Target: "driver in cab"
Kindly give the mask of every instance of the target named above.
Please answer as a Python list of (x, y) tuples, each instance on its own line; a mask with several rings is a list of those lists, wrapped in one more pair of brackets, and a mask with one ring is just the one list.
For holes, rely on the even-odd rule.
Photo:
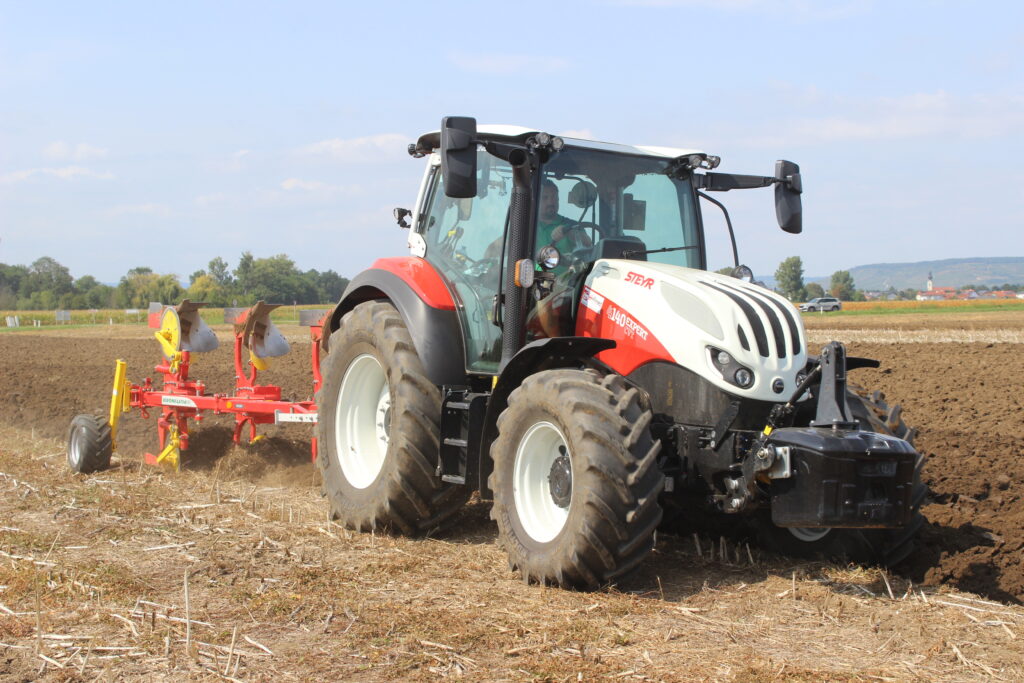
[(556, 183), (549, 178), (542, 182), (538, 209), (536, 250), (549, 245), (557, 248), (561, 256), (559, 265), (550, 271), (548, 289), (535, 303), (527, 318), (527, 336), (532, 339), (558, 336), (572, 332), (563, 329), (571, 320), (571, 289), (555, 285), (555, 279), (568, 271), (569, 255), (576, 250), (593, 246), (593, 242), (577, 222), (558, 213), (559, 207), (559, 192)]
[(538, 248), (548, 245), (555, 246), (562, 255), (564, 264), (566, 256), (576, 249), (592, 246), (592, 242), (582, 229), (577, 226), (575, 221), (559, 214), (559, 194), (557, 184), (549, 178), (543, 181), (540, 196), (537, 229), (537, 237), (536, 244)]

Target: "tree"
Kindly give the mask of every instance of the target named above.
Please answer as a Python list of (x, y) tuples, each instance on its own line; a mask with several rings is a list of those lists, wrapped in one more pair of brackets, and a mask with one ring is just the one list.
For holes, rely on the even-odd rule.
[(186, 293), (187, 298), (193, 301), (200, 302), (204, 302), (214, 306), (225, 306), (229, 304), (229, 293), (211, 276), (207, 274), (202, 274), (193, 281)]
[(227, 262), (222, 257), (216, 257), (209, 262), (207, 272), (213, 278), (215, 282), (223, 287), (227, 287), (233, 284), (234, 280), (229, 269)]
[(316, 298), (311, 301), (305, 301), (299, 303), (328, 303), (338, 301), (349, 283), (348, 279), (342, 277), (332, 270), (321, 272), (312, 269), (303, 274), (305, 278), (313, 285), (316, 291)]
[(721, 268), (714, 271), (715, 273), (728, 276), (731, 276), (733, 271), (734, 271), (734, 267), (728, 266), (727, 267)]
[(854, 297), (855, 291), (855, 286), (853, 278), (849, 271), (845, 270), (839, 270), (832, 274), (831, 278), (830, 291), (831, 295), (843, 301), (849, 301)]
[(316, 288), (295, 266), (294, 262), (286, 255), (282, 254), (267, 258), (255, 258), (247, 252), (242, 256), (247, 265), (244, 270), (236, 270), (239, 284), (243, 291), (242, 300), (249, 303), (261, 300), (271, 303), (281, 303), (290, 304), (294, 302), (304, 303), (316, 300)]
[(247, 295), (252, 287), (255, 283), (252, 277), (252, 272), (255, 259), (251, 252), (247, 251), (242, 254), (236, 268), (234, 274), (238, 289), (242, 295)]
[(806, 297), (803, 275), (802, 259), (798, 256), (791, 256), (782, 261), (775, 273), (777, 287), (790, 301), (803, 301)]
[(824, 288), (819, 284), (815, 282), (812, 282), (805, 285), (805, 293), (807, 300), (811, 300), (811, 299), (825, 296)]
[(170, 274), (162, 275), (155, 273), (148, 267), (132, 268), (121, 280), (116, 290), (115, 301), (119, 307), (130, 308), (145, 308), (149, 302), (160, 302), (166, 304), (173, 304), (179, 302), (184, 292), (175, 275)]
[(73, 279), (67, 268), (52, 258), (44, 256), (33, 262), (29, 268), (26, 276), (21, 279), (19, 290), (20, 296), (32, 299), (33, 305), (37, 305), (44, 309), (54, 308), (64, 303), (64, 299), (70, 300), (73, 290)]

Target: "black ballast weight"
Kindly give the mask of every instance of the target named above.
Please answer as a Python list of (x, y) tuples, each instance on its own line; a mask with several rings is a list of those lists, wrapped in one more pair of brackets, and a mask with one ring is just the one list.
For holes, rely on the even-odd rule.
[(776, 429), (767, 440), (773, 447), (789, 447), (789, 478), (771, 479), (771, 515), (775, 525), (786, 527), (893, 528), (908, 524), (912, 515), (912, 497), (916, 451), (909, 443), (896, 437), (866, 431), (810, 427)]

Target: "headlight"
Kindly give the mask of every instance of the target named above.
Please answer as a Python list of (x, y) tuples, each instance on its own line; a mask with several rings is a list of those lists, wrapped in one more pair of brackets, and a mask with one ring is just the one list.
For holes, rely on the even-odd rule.
[(749, 388), (753, 383), (754, 377), (751, 371), (744, 367), (740, 367), (734, 372), (733, 376), (735, 384), (742, 388)]
[(708, 359), (713, 367), (725, 381), (745, 390), (753, 385), (755, 379), (753, 371), (737, 362), (728, 352), (707, 345)]

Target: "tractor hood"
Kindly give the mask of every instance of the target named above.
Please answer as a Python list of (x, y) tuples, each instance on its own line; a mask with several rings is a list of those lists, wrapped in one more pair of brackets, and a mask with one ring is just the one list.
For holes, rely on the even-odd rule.
[[(797, 387), (797, 373), (804, 370), (807, 360), (806, 338), (798, 311), (784, 298), (765, 288), (715, 273), (671, 265), (628, 260), (603, 259), (596, 262), (586, 282), (580, 309), (585, 334), (615, 338), (620, 348), (616, 370), (627, 374), (647, 360), (669, 360), (693, 371), (725, 391), (745, 397), (776, 402), (788, 399)], [(744, 368), (754, 375), (745, 387), (736, 372)]]

